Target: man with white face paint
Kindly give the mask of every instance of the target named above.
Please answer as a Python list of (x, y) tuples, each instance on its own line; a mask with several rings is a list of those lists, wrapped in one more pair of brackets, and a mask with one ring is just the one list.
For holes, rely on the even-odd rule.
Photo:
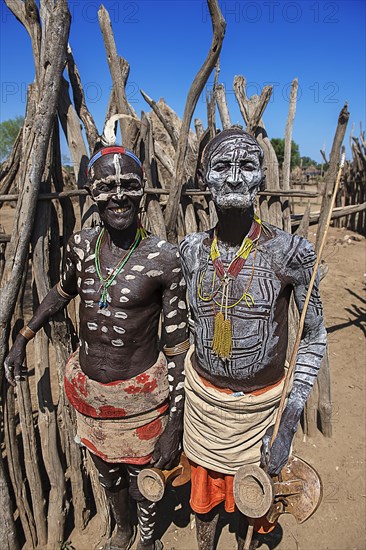
[[(188, 235), (179, 243), (183, 273), (187, 282), (188, 298), (194, 331), (194, 344), (186, 356), (185, 411), (183, 445), (192, 467), (191, 507), (196, 514), (197, 539), (200, 550), (214, 549), (215, 532), (221, 505), (229, 512), (234, 512), (233, 476), (240, 467), (249, 464), (263, 465), (270, 475), (277, 475), (287, 462), (302, 410), (316, 378), (326, 343), (326, 336), (317, 279), (312, 291), (292, 384), (277, 436), (271, 448), (269, 444), (284, 382), (285, 364), (288, 340), (288, 309), (292, 292), (298, 309), (302, 311), (315, 260), (314, 248), (308, 241), (262, 222), (255, 213), (255, 198), (264, 179), (262, 167), (263, 151), (255, 139), (241, 129), (233, 128), (220, 132), (205, 147), (198, 175), (201, 185), (207, 185), (217, 210), (218, 224), (208, 232)], [(270, 532), (275, 526), (262, 518), (256, 522), (256, 530), (262, 533)], [(238, 548), (243, 548), (244, 534), (239, 527)], [(259, 543), (257, 538), (252, 544), (253, 549)]]
[[(124, 147), (108, 146), (96, 152), (88, 164), (88, 184), (91, 195), (96, 202), (102, 223), (99, 227), (81, 230), (70, 237), (60, 281), (47, 295), (28, 324), (18, 336), (5, 362), (7, 380), (13, 385), (19, 380), (27, 343), (52, 315), (63, 309), (76, 295), (80, 297), (80, 323), (79, 346), (66, 365), (65, 392), (76, 412), (78, 441), (88, 449), (99, 472), (99, 479), (106, 492), (116, 523), (115, 532), (105, 548), (109, 550), (127, 550), (133, 545), (136, 531), (129, 521), (129, 494), (137, 503), (137, 513), (140, 530), (139, 550), (158, 550), (163, 547), (161, 541), (155, 540), (156, 504), (145, 499), (137, 488), (137, 475), (142, 468), (152, 465), (164, 469), (175, 465), (181, 450), (184, 399), (183, 362), (188, 348), (185, 295), (185, 282), (182, 276), (176, 247), (155, 236), (148, 235), (139, 222), (138, 209), (143, 193), (143, 174), (140, 160)], [(160, 343), (158, 335), (161, 312), (163, 322)]]

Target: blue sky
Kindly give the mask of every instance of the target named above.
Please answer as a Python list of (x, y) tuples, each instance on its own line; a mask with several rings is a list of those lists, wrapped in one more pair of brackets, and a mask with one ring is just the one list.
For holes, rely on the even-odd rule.
[[(299, 98), (292, 138), (300, 145), (300, 154), (321, 161), (320, 148), (330, 152), (339, 112), (346, 100), (351, 114), (345, 141), (349, 158), (349, 136), (354, 123), (354, 135), (359, 135), (360, 121), (365, 127), (365, 4), (363, 0), (332, 1), (314, 0), (265, 0), (249, 1), (220, 1), (227, 26), (221, 57), (220, 82), (225, 83), (232, 122), (243, 123), (233, 92), (233, 77), (240, 74), (246, 77), (248, 95), (259, 93), (265, 84), (274, 84), (274, 93), (263, 117), (269, 137), (283, 137), (287, 115), (290, 86), (294, 77), (299, 78)], [(129, 61), (131, 68), (127, 93), (130, 102), (138, 113), (149, 109), (139, 93), (141, 88), (157, 101), (161, 96), (181, 117), (190, 84), (205, 58), (212, 38), (212, 30), (206, 2), (199, 0), (107, 0), (104, 4), (109, 11), (119, 54)], [(100, 2), (85, 0), (68, 0), (72, 17), (70, 42), (84, 87), (88, 106), (101, 132), (111, 87), (111, 81), (97, 15)], [(1, 1), (1, 121), (25, 113), (27, 84), (34, 80), (34, 68), (30, 40), (25, 30)], [(206, 123), (205, 97), (201, 96), (194, 115)], [(212, 85), (213, 74), (207, 83)]]

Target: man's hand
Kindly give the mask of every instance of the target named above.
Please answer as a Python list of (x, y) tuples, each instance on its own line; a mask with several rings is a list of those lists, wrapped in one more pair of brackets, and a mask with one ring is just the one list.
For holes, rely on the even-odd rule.
[(288, 403), (282, 415), (278, 433), (271, 448), (270, 443), (272, 437), (274, 426), (269, 427), (262, 439), (261, 456), (260, 466), (265, 469), (269, 475), (278, 475), (281, 470), (287, 463), (291, 449), (293, 438), (296, 432), (302, 408), (296, 401), (293, 403)]
[(26, 351), (26, 347), (28, 340), (19, 334), (16, 339), (8, 355), (5, 360), (4, 364), (5, 372), (5, 376), (10, 385), (15, 387), (17, 381), (21, 380), (23, 365), (25, 357)]
[(155, 447), (151, 462), (154, 467), (161, 469), (170, 469), (177, 465), (182, 447), (181, 443), (182, 439), (182, 429), (179, 428), (175, 422), (168, 421), (168, 423), (164, 431), (158, 440)]
[(274, 426), (271, 426), (266, 432), (262, 440), (261, 455), (261, 460), (260, 465), (270, 476), (278, 475), (281, 470), (286, 464), (288, 460), (291, 448), (294, 432), (280, 429), (272, 446), (269, 445), (272, 437)]

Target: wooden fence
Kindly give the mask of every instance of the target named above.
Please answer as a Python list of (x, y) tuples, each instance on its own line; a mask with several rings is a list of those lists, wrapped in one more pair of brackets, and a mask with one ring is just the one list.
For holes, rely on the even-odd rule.
[[(83, 188), (86, 181), (86, 165), (99, 134), (85, 102), (81, 81), (71, 49), (67, 42), (70, 18), (66, 0), (41, 0), (39, 10), (33, 1), (5, 0), (31, 37), (36, 70), (35, 82), (29, 85), (25, 121), (8, 160), (2, 166), (0, 176), (0, 206), (16, 203), (11, 234), (0, 232), (1, 327), (0, 372), (11, 341), (58, 278), (66, 243), (73, 231), (99, 222), (95, 207)], [(0, 501), (4, 519), (0, 531), (0, 548), (13, 550), (25, 543), (27, 548), (55, 548), (67, 539), (67, 524), (82, 531), (95, 511), (100, 519), (100, 541), (110, 533), (109, 509), (94, 468), (86, 454), (74, 441), (75, 436), (73, 411), (67, 404), (63, 389), (64, 370), (67, 359), (77, 345), (78, 320), (75, 300), (64, 313), (59, 313), (27, 348), (27, 361), (33, 372), (13, 389), (0, 379), (2, 423), (1, 432), (2, 452), (0, 456)], [(138, 116), (127, 100), (125, 92), (129, 69), (127, 61), (118, 55), (108, 13), (102, 5), (99, 17), (113, 84), (107, 118), (118, 112), (130, 116), (120, 121), (124, 145), (130, 148), (142, 159), (146, 178), (146, 186), (141, 215), (143, 224), (154, 233), (175, 242), (187, 233), (206, 230), (216, 224), (215, 208), (208, 193), (198, 189), (194, 180), (203, 142), (216, 133), (216, 105), (219, 113), (222, 129), (232, 126), (223, 86), (219, 82), (219, 56), (225, 32), (225, 23), (216, 0), (208, 0), (213, 29), (212, 42), (205, 61), (192, 82), (182, 122), (163, 100), (156, 102), (142, 91), (150, 111)], [(293, 82), (285, 139), (285, 161), (281, 178), (277, 159), (265, 129), (262, 117), (272, 92), (271, 87), (265, 87), (260, 96), (247, 97), (244, 77), (238, 76), (234, 78), (234, 89), (243, 118), (243, 126), (255, 136), (265, 151), (266, 190), (260, 193), (258, 206), (263, 219), (281, 228), (306, 235), (309, 223), (318, 223), (316, 247), (323, 234), (330, 192), (334, 185), (340, 151), (349, 115), (345, 104), (340, 114), (326, 176), (320, 212), (313, 214), (308, 210), (299, 218), (291, 214), (289, 199), (295, 197), (312, 198), (315, 192), (291, 189), (289, 165), (292, 128), (296, 107), (297, 80)], [(354, 186), (354, 202), (341, 201), (339, 215), (348, 213), (356, 229), (362, 232), (364, 219), (364, 143), (354, 140), (356, 159), (346, 172), (345, 185)], [(319, 412), (323, 434), (331, 435), (331, 405), (329, 367), (326, 357), (318, 379), (317, 391), (305, 414), (305, 429), (309, 433), (317, 428), (314, 413)], [(194, 132), (190, 130), (194, 108), (211, 72), (215, 68), (214, 87), (207, 97), (208, 127), (196, 119)], [(61, 165), (59, 128), (65, 133), (69, 148), (77, 189), (66, 189), (64, 172)], [(296, 312), (292, 309), (290, 342), (293, 342), (296, 329)], [(65, 62), (70, 85), (62, 75)], [(84, 142), (80, 124), (85, 130), (88, 146)]]

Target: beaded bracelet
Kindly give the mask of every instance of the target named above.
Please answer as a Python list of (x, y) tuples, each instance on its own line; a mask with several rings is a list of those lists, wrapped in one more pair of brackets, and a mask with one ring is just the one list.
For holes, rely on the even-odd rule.
[(188, 338), (186, 340), (174, 346), (169, 348), (166, 346), (163, 347), (163, 351), (166, 356), (170, 357), (181, 354), (188, 350), (190, 346), (190, 342)]
[(29, 341), (35, 337), (36, 333), (27, 325), (26, 325), (19, 331), (21, 335)]

